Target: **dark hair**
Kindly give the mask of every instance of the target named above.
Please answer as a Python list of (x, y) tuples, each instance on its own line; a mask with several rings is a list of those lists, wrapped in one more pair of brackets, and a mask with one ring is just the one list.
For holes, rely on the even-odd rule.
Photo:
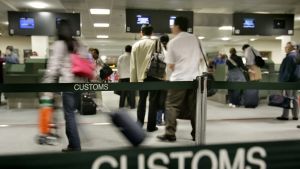
[(165, 34), (166, 35), (162, 35), (160, 38), (160, 42), (164, 44), (167, 44), (169, 41), (169, 36)]
[(251, 46), (248, 44), (244, 44), (242, 48), (243, 51), (247, 48)]
[(65, 42), (67, 46), (69, 52), (73, 52), (76, 51), (76, 47), (78, 44), (78, 42), (72, 36), (72, 29), (68, 20), (62, 19), (57, 24), (57, 36), (58, 40), (61, 40)]
[(187, 32), (189, 22), (187, 18), (182, 16), (179, 16), (175, 18), (174, 25), (178, 26), (181, 31), (183, 31)]
[(132, 46), (130, 45), (126, 45), (125, 48), (125, 52), (126, 52), (130, 53), (132, 49)]
[(5, 48), (11, 51), (13, 51), (13, 46), (8, 46)]
[(99, 54), (99, 50), (97, 48), (93, 48), (92, 51), (96, 53), (98, 56)]
[(149, 24), (144, 24), (141, 26), (141, 30), (143, 34), (143, 35), (150, 36), (153, 32), (153, 27)]
[(236, 55), (236, 49), (235, 48), (231, 48), (230, 51), (231, 56), (232, 55)]

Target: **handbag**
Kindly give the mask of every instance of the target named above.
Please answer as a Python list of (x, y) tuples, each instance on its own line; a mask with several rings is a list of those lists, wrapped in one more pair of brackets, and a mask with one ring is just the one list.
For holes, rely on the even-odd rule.
[(251, 50), (255, 57), (255, 65), (257, 65), (259, 67), (264, 67), (265, 66), (265, 62), (262, 58), (261, 56), (256, 55), (254, 51), (253, 50), (252, 48)]
[(100, 75), (99, 75), (102, 80), (104, 80), (105, 79), (113, 73), (113, 71), (107, 64), (103, 64), (103, 67), (100, 71)]
[(93, 80), (94, 74), (95, 65), (90, 61), (86, 58), (77, 53), (71, 53), (70, 55), (71, 59), (72, 67), (71, 66), (72, 72), (75, 76), (86, 77)]
[(279, 107), (287, 109), (291, 109), (292, 108), (291, 104), (292, 99), (288, 97), (281, 95), (270, 95), (269, 97), (269, 101), (268, 105), (271, 106)]
[[(206, 76), (207, 76), (207, 97), (210, 97), (216, 94), (217, 90), (218, 89), (212, 88), (212, 85), (215, 80), (214, 76), (213, 76), (212, 72), (207, 72), (203, 74)], [(205, 63), (206, 67), (209, 69), (208, 63), (206, 59), (206, 57), (203, 51), (202, 46), (201, 47), (200, 41), (198, 41), (199, 49), (200, 47), (200, 52), (202, 53)], [(201, 91), (203, 91), (203, 85), (204, 83), (202, 79), (201, 83), (201, 87), (202, 85)]]
[(147, 76), (154, 77), (154, 78), (163, 79), (165, 75), (166, 71), (166, 64), (163, 60), (164, 57), (161, 49), (161, 45), (159, 41), (156, 41), (155, 44), (155, 51), (152, 53), (149, 66), (147, 72)]

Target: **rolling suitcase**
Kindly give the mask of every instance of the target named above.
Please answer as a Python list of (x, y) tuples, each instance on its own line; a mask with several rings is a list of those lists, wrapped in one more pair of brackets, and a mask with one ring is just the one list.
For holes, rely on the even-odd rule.
[(97, 104), (93, 101), (93, 99), (89, 93), (86, 93), (82, 94), (81, 104), (81, 108), (80, 113), (82, 115), (95, 115), (96, 113)]
[(259, 91), (256, 89), (248, 89), (244, 91), (243, 96), (243, 103), (246, 109), (247, 108), (256, 108), (258, 106), (259, 100)]
[(123, 111), (118, 111), (120, 112), (111, 113), (109, 114), (114, 125), (119, 128), (119, 129), (122, 133), (128, 140), (133, 146), (137, 146), (142, 143), (145, 138), (145, 134), (141, 126), (128, 115), (127, 112)]

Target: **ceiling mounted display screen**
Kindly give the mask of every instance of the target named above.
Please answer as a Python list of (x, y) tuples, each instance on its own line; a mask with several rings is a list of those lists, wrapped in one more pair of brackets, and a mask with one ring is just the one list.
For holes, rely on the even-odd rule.
[(30, 36), (34, 35), (47, 36), (55, 36), (56, 34), (58, 20), (67, 19), (70, 23), (70, 24), (72, 31), (72, 35), (75, 36), (80, 36), (81, 34), (80, 19), (80, 14), (78, 13), (64, 13), (42, 12), (24, 12), (8, 11), (8, 20), (9, 24), (8, 29), (10, 35), (17, 35)]
[(33, 18), (20, 18), (19, 22), (20, 26), (20, 29), (34, 29), (35, 25), (35, 22)]
[(136, 16), (137, 18), (137, 24), (140, 25), (146, 24), (150, 24), (150, 18), (147, 16), (138, 15)]
[(178, 16), (183, 16), (188, 18), (189, 22), (188, 28), (188, 32), (192, 33), (193, 31), (193, 12), (191, 11), (178, 11), (160, 10), (156, 10), (126, 9), (126, 32), (135, 33), (137, 33), (141, 31), (141, 26), (144, 24), (150, 24), (152, 25), (154, 29), (154, 33), (169, 33), (171, 32), (170, 27), (172, 27), (174, 23), (175, 18)]
[(233, 35), (254, 35), (269, 36), (276, 35), (274, 36), (281, 35), (293, 35), (294, 33), (294, 15), (292, 14), (266, 14), (244, 13), (234, 13), (233, 16)]

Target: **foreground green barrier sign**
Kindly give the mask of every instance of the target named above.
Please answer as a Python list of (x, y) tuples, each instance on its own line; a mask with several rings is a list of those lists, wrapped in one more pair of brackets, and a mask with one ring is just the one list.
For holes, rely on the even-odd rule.
[(0, 168), (3, 169), (300, 169), (300, 141), (282, 141), (280, 142), (271, 142), (253, 143), (217, 145), (181, 147), (161, 148), (136, 148), (119, 150), (92, 152), (44, 154), (11, 156), (0, 156)]

